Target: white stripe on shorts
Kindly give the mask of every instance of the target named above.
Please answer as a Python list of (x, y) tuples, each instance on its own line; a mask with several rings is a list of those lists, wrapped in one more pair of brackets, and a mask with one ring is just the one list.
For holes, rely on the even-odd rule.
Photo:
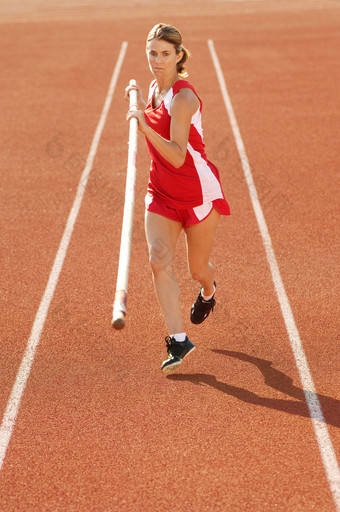
[(152, 195), (148, 194), (146, 194), (145, 199), (145, 205), (147, 209), (148, 209), (148, 208), (152, 202), (154, 198), (153, 197)]
[(204, 218), (208, 216), (211, 211), (213, 207), (213, 205), (211, 201), (209, 202), (207, 202), (199, 206), (193, 208), (193, 210), (195, 214), (199, 221), (203, 220)]

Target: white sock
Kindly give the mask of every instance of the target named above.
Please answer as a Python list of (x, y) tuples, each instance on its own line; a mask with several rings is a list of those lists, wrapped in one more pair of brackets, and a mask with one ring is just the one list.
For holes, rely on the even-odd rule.
[(208, 301), (212, 298), (215, 293), (216, 289), (215, 284), (214, 286), (214, 290), (213, 294), (209, 296), (205, 296), (201, 293), (203, 300)]
[(176, 342), (184, 342), (186, 338), (186, 333), (184, 332), (181, 333), (171, 334), (171, 337), (175, 339)]

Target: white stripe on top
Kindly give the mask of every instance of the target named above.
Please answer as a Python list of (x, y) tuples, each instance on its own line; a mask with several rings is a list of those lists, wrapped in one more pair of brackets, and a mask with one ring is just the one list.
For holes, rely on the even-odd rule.
[(201, 154), (197, 151), (188, 143), (188, 150), (193, 159), (195, 167), (199, 177), (202, 191), (202, 204), (217, 199), (223, 199), (223, 195), (220, 183), (213, 173), (206, 161), (202, 158)]

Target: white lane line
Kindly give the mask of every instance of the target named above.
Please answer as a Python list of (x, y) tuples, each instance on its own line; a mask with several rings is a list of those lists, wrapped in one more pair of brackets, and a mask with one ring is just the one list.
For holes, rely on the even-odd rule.
[(66, 225), (54, 262), (45, 291), (38, 309), (33, 325), (26, 349), (17, 374), (16, 379), (7, 404), (0, 429), (0, 471), (2, 467), (15, 424), (21, 401), (31, 369), (49, 309), (59, 277), (82, 201), (87, 183), (92, 167), (106, 120), (111, 104), (118, 78), (126, 52), (128, 42), (123, 42), (120, 51), (113, 73), (104, 105), (91, 145), (85, 166), (81, 177), (79, 183), (77, 191)]
[(290, 342), (300, 377), (319, 448), (331, 491), (337, 511), (340, 512), (340, 469), (324, 417), (307, 360), (289, 301), (281, 276), (269, 233), (257, 192), (243, 142), (219, 61), (214, 45), (213, 40), (208, 40), (208, 45), (219, 83), (225, 105), (230, 121), (231, 126), (242, 165), (251, 200), (264, 246), (274, 285)]

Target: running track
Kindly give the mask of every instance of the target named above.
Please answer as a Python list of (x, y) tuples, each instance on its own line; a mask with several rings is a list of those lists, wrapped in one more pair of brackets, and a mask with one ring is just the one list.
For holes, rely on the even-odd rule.
[[(128, 2), (71, 2), (68, 8), (58, 8), (50, 2), (3, 2), (0, 10), (1, 72), (1, 340), (0, 363), (1, 436), (0, 509), (8, 511), (340, 511), (339, 457), (340, 453), (339, 350), (339, 169), (340, 5), (334, 1), (173, 2), (171, 7), (135, 1), (133, 11), (126, 9)], [(218, 306), (212, 317), (200, 328), (187, 324), (187, 330), (198, 349), (177, 374), (165, 379), (159, 369), (166, 352), (163, 338), (167, 333), (154, 297), (143, 232), (143, 198), (147, 180), (148, 156), (142, 136), (139, 142), (134, 234), (130, 273), (127, 327), (120, 333), (110, 327), (124, 197), (128, 129), (123, 91), (130, 78), (136, 78), (146, 91), (150, 79), (144, 54), (145, 35), (154, 23), (164, 20), (179, 26), (193, 55), (189, 67), (190, 76), (204, 102), (204, 126), (208, 155), (219, 166), (233, 215), (220, 223), (213, 256), (218, 278)], [(176, 267), (181, 283), (185, 318), (198, 290), (186, 272), (182, 237)], [(53, 266), (69, 218), (75, 222), (58, 269)], [(274, 253), (292, 317), (272, 277)], [(264, 243), (253, 207), (260, 205), (271, 240)], [(236, 119), (230, 121), (222, 95), (224, 79)], [(215, 50), (223, 80), (218, 78), (211, 51)], [(243, 176), (249, 164), (256, 189)], [(71, 212), (76, 197), (80, 210)], [(27, 342), (35, 338), (36, 353)], [(238, 154), (243, 143), (246, 155)]]

